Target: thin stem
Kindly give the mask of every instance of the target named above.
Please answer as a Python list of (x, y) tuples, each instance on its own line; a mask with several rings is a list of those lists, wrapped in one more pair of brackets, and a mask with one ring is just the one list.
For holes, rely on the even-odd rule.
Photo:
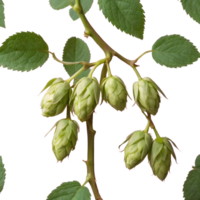
[(91, 175), (89, 174), (88, 173), (85, 181), (83, 185), (82, 186), (82, 187), (86, 185), (90, 180), (91, 179)]
[(70, 110), (70, 106), (67, 106), (67, 119), (71, 119)]
[(85, 70), (85, 66), (83, 67), (73, 75), (68, 79), (66, 81), (69, 83), (75, 78), (82, 72)]
[(138, 69), (140, 65), (138, 64), (136, 64), (132, 66), (131, 69), (133, 73), (135, 76), (136, 80), (138, 80), (138, 81), (142, 79), (143, 75), (142, 77), (142, 74), (139, 69)]
[(150, 120), (149, 119), (146, 127), (144, 131), (146, 133), (148, 133), (150, 124)]
[(156, 128), (154, 127), (153, 129), (155, 133), (156, 137), (157, 138), (161, 138)]
[(108, 74), (109, 77), (112, 76), (110, 68), (109, 63), (106, 63)]
[(89, 183), (90, 183), (92, 189), (96, 200), (102, 200), (101, 196), (100, 196), (96, 182), (94, 166), (94, 143), (95, 131), (93, 129), (93, 114), (91, 114), (89, 118), (86, 122), (87, 126), (88, 144), (88, 160), (86, 161), (87, 169), (87, 173), (90, 177)]
[(152, 50), (148, 50), (150, 51), (147, 51), (140, 55), (135, 61), (135, 63), (142, 57), (146, 54), (152, 52)]
[(104, 59), (103, 59), (99, 61), (96, 62), (94, 67), (92, 69), (88, 76), (88, 77), (92, 77), (93, 74), (97, 67), (102, 64), (106, 62), (106, 58)]
[(114, 54), (114, 50), (100, 37), (90, 24), (84, 14), (83, 11), (80, 0), (76, 0), (76, 4), (72, 7), (74, 10), (79, 16), (85, 28), (85, 36), (89, 36), (93, 38), (94, 40), (105, 53), (108, 52), (113, 52)]

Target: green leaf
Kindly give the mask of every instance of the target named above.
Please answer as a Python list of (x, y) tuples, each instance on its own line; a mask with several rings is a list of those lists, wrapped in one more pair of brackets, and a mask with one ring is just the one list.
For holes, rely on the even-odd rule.
[[(81, 4), (83, 9), (84, 14), (86, 14), (89, 10), (91, 7), (93, 3), (93, 0), (81, 0)], [(70, 11), (70, 16), (74, 21), (78, 19), (79, 17), (77, 13), (72, 9), (74, 8), (71, 8)]]
[[(64, 48), (63, 57), (63, 61), (72, 62), (77, 62), (82, 61), (89, 62), (90, 60), (90, 52), (88, 47), (86, 43), (80, 39), (75, 37), (71, 37), (67, 42)], [(68, 74), (71, 76), (79, 70), (82, 66), (82, 64), (78, 64), (74, 65), (64, 65), (65, 68)], [(89, 76), (88, 75), (91, 69), (87, 69), (80, 74), (74, 79), (74, 83), (75, 83), (83, 77)]]
[(5, 28), (5, 22), (4, 9), (4, 4), (2, 0), (0, 0), (0, 26)]
[(2, 157), (0, 155), (0, 193), (3, 189), (5, 180), (5, 175), (6, 177), (5, 173), (5, 169), (2, 161)]
[(88, 189), (86, 187), (82, 187), (79, 182), (75, 181), (71, 182), (69, 182), (61, 184), (62, 185), (58, 187), (54, 190), (51, 193), (47, 198), (47, 200), (88, 200), (92, 199), (90, 198), (91, 196)]
[(185, 10), (187, 14), (189, 14), (191, 18), (193, 18), (196, 22), (200, 23), (200, 4), (199, 0), (181, 0), (182, 5), (184, 10)]
[(200, 154), (198, 154), (195, 159), (195, 168), (198, 168), (200, 171)]
[(200, 200), (200, 171), (198, 170), (193, 170), (191, 171), (190, 171), (186, 180), (184, 184), (183, 189), (185, 200)]
[(200, 56), (200, 54), (197, 49), (190, 41), (179, 35), (168, 35), (170, 36), (166, 36), (162, 37), (156, 41), (152, 48), (152, 55), (154, 60), (158, 63), (165, 66), (173, 68), (186, 66), (193, 63), (193, 62), (197, 61)]
[(140, 2), (140, 0), (98, 0), (99, 5), (105, 17), (115, 26), (122, 31), (126, 33), (141, 39), (143, 39), (144, 28), (145, 20), (144, 11)]
[(9, 69), (20, 71), (28, 71), (33, 70), (41, 66), (45, 63), (49, 56), (48, 50), (48, 46), (45, 42), (42, 37), (32, 32), (22, 32), (14, 35), (8, 38), (3, 44), (0, 48), (0, 65)]
[(73, 4), (71, 3), (75, 0), (50, 0), (50, 4), (53, 9), (58, 10), (65, 8), (71, 4)]

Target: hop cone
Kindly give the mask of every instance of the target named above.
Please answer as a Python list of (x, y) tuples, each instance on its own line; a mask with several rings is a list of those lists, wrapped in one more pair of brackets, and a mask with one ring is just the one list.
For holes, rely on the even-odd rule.
[(78, 135), (79, 127), (76, 121), (68, 119), (62, 119), (56, 124), (56, 128), (53, 139), (52, 143), (53, 151), (58, 161), (61, 161), (70, 154), (71, 150), (73, 150), (75, 147), (77, 141)]
[(142, 162), (150, 150), (151, 149), (152, 141), (152, 137), (148, 134), (143, 131), (135, 131), (131, 136), (125, 148), (125, 156), (124, 158), (126, 166), (128, 169), (132, 169), (133, 168), (137, 165)]
[(173, 148), (168, 138), (157, 138), (157, 139), (153, 141), (153, 142), (151, 150), (148, 155), (149, 162), (155, 176), (156, 176), (161, 180), (163, 181), (166, 177), (170, 169), (171, 163), (171, 155), (173, 156), (176, 161), (176, 156), (174, 152)]
[(87, 119), (92, 113), (97, 105), (99, 101), (100, 91), (100, 87), (96, 78), (83, 77), (80, 81), (78, 81), (74, 89), (70, 99), (70, 104), (71, 110), (73, 110), (81, 122), (88, 120)]
[(160, 102), (160, 97), (158, 91), (161, 92), (165, 97), (165, 95), (159, 87), (149, 78), (144, 78), (133, 84), (133, 93), (136, 104), (140, 107), (142, 111), (145, 111), (149, 113), (149, 114), (156, 115), (156, 114), (158, 111), (159, 106)]
[(42, 112), (43, 116), (49, 117), (51, 116), (55, 116), (61, 113), (65, 108), (69, 102), (69, 98), (71, 94), (72, 91), (71, 90), (69, 83), (68, 83), (61, 78), (56, 78), (49, 81), (43, 90), (43, 92), (46, 88), (50, 87), (44, 96), (41, 103)]
[(112, 77), (105, 78), (102, 83), (101, 85), (102, 97), (102, 101), (104, 100), (110, 104), (111, 106), (117, 110), (123, 111), (126, 106), (127, 98), (127, 96), (128, 94), (125, 86), (124, 83), (119, 77), (115, 76), (110, 76)]

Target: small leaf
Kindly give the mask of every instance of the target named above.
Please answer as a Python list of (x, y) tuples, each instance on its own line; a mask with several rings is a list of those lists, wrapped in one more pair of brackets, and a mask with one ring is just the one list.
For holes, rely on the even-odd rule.
[(199, 0), (181, 0), (181, 1), (183, 8), (187, 13), (188, 14), (189, 14), (191, 18), (193, 18), (196, 22), (200, 23), (200, 5)]
[(199, 168), (200, 170), (200, 156), (199, 154), (195, 161), (195, 168)]
[(3, 44), (0, 48), (0, 65), (9, 69), (20, 71), (28, 71), (33, 70), (41, 66), (45, 63), (49, 56), (48, 51), (48, 46), (45, 42), (42, 37), (32, 32), (22, 32), (14, 35), (8, 38)]
[[(81, 0), (81, 4), (83, 9), (84, 14), (86, 14), (88, 12), (92, 5), (93, 1), (94, 0)], [(74, 21), (78, 19), (79, 17), (77, 13), (72, 9), (74, 8), (71, 8), (70, 11), (70, 16)]]
[(5, 28), (5, 21), (4, 8), (4, 4), (2, 0), (0, 0), (0, 26), (4, 28)]
[(170, 36), (166, 36), (162, 37), (155, 42), (152, 48), (152, 55), (154, 60), (158, 63), (162, 65), (164, 65), (171, 68), (174, 68), (186, 66), (193, 63), (193, 62), (197, 61), (200, 56), (200, 54), (197, 49), (190, 41), (179, 35), (168, 35)]
[(47, 198), (47, 200), (88, 200), (92, 199), (90, 198), (91, 196), (88, 189), (86, 187), (82, 187), (79, 182), (75, 181), (71, 182), (69, 182), (61, 184), (62, 185), (58, 187), (54, 190), (51, 193)]
[[(90, 61), (90, 52), (88, 47), (86, 43), (80, 39), (75, 37), (71, 37), (67, 42), (64, 48), (63, 59), (63, 61), (70, 62), (77, 62), (81, 61), (88, 62)], [(68, 74), (71, 76), (79, 70), (82, 66), (82, 64), (77, 64), (73, 65), (64, 65), (65, 68)], [(74, 79), (74, 83), (75, 83), (83, 77), (89, 76), (88, 75), (91, 69), (87, 69), (80, 74)]]
[(141, 39), (143, 39), (144, 28), (145, 20), (144, 11), (140, 2), (140, 0), (98, 0), (99, 5), (105, 17), (115, 26), (122, 31), (126, 33)]
[(53, 9), (58, 10), (65, 8), (74, 2), (74, 0), (50, 0), (50, 4)]
[(4, 186), (5, 178), (6, 174), (5, 176), (5, 169), (2, 161), (2, 157), (0, 155), (0, 192), (2, 192)]

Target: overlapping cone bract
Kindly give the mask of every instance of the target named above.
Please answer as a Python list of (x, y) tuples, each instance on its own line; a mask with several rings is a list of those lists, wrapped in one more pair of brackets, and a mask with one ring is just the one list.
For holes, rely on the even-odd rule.
[(128, 142), (128, 143), (125, 148), (124, 155), (125, 153), (124, 158), (126, 166), (129, 169), (131, 169), (143, 161), (146, 156), (150, 150), (151, 149), (152, 141), (152, 137), (148, 134), (143, 131), (137, 131), (135, 132), (134, 132)]
[(85, 77), (78, 81), (72, 93), (70, 100), (70, 106), (71, 110), (73, 110), (79, 119), (82, 122), (87, 120), (88, 118), (92, 113), (97, 105), (99, 101), (100, 91), (100, 87), (98, 82), (96, 78), (95, 77), (91, 78), (89, 77)]
[(128, 92), (127, 91), (124, 83), (119, 77), (115, 76), (111, 76), (104, 79), (101, 85), (102, 97), (102, 101), (104, 100), (110, 104), (111, 106), (117, 110), (123, 111), (126, 106)]
[(156, 87), (155, 88), (155, 84), (152, 84), (151, 79), (148, 80), (142, 79), (133, 84), (133, 93), (136, 104), (140, 107), (142, 111), (145, 111), (149, 113), (150, 114), (154, 115), (157, 113), (159, 106), (160, 101), (160, 97)]
[(61, 78), (51, 79), (52, 82), (50, 84), (50, 80), (49, 83), (46, 85), (50, 86), (50, 87), (44, 96), (41, 103), (42, 112), (43, 116), (49, 117), (51, 116), (55, 116), (61, 113), (65, 108), (69, 102), (69, 100), (72, 90), (71, 92), (71, 88), (69, 84)]
[[(168, 139), (169, 138), (159, 138), (159, 140), (154, 140), (152, 146), (151, 150), (148, 155), (149, 162), (155, 176), (156, 176), (161, 180), (163, 181), (166, 177), (170, 169), (171, 163), (171, 156), (172, 154), (174, 158), (176, 161), (176, 157), (172, 146)], [(160, 140), (162, 141), (159, 141)]]
[(57, 123), (56, 128), (53, 139), (52, 143), (53, 151), (58, 161), (61, 161), (70, 154), (71, 150), (73, 150), (75, 147), (77, 141), (79, 129), (79, 127), (76, 121), (68, 119), (62, 119)]

